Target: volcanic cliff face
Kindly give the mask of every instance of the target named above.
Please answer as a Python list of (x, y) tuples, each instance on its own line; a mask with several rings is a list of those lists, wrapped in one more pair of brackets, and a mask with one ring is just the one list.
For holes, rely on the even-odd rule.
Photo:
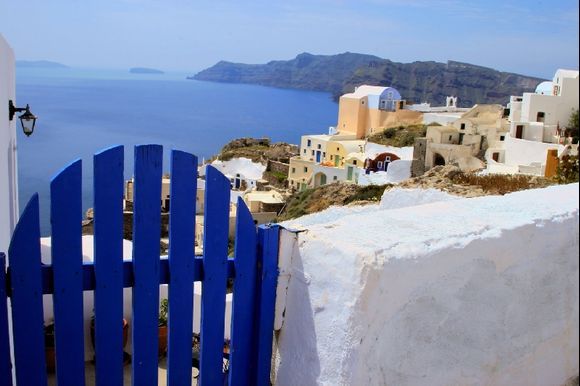
[(477, 103), (492, 103), (507, 104), (510, 95), (519, 95), (533, 90), (543, 79), (497, 71), (489, 68), (463, 63), (451, 61), (444, 63), (429, 61), (425, 62), (399, 63), (374, 56), (349, 52), (336, 55), (314, 55), (307, 53), (299, 54), (295, 59), (284, 61), (272, 61), (265, 64), (242, 64), (222, 61), (213, 66), (198, 73), (189, 79), (220, 82), (256, 84), (275, 87), (325, 91), (332, 93), (335, 100), (344, 93), (353, 91), (356, 86), (363, 84), (390, 86), (397, 88), (405, 99), (415, 102), (427, 101), (435, 105), (445, 104), (445, 96), (453, 95), (459, 97), (460, 106), (467, 107)]
[(445, 104), (445, 97), (451, 95), (458, 96), (460, 105), (466, 107), (479, 103), (495, 103), (505, 105), (509, 100), (510, 95), (520, 95), (524, 92), (532, 92), (542, 79), (498, 71), (488, 68), (459, 62), (449, 61), (445, 64), (436, 62), (395, 63), (387, 60), (373, 63), (366, 67), (357, 69), (353, 75), (344, 82), (342, 92), (350, 92), (357, 86), (361, 84), (376, 84), (395, 87), (406, 100), (417, 102), (429, 102), (435, 105)]

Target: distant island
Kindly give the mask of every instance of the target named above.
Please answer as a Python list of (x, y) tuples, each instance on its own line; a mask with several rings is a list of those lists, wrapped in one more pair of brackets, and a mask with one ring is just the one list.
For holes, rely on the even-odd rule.
[(42, 60), (35, 61), (21, 60), (17, 60), (16, 63), (16, 67), (23, 68), (50, 68), (54, 69), (61, 68), (69, 68), (69, 66), (57, 62)]
[(164, 72), (160, 70), (151, 68), (139, 67), (133, 67), (135, 68), (130, 68), (129, 72), (131, 73), (138, 74), (164, 74)]
[(364, 84), (394, 87), (399, 90), (405, 99), (412, 102), (429, 102), (436, 105), (444, 105), (446, 96), (458, 96), (460, 106), (469, 107), (478, 103), (491, 103), (508, 104), (510, 95), (520, 95), (524, 92), (531, 92), (544, 79), (499, 71), (481, 66), (453, 61), (442, 63), (431, 61), (419, 61), (411, 63), (399, 63), (371, 55), (346, 52), (335, 55), (315, 55), (308, 53), (303, 53), (290, 60), (282, 61), (271, 61), (265, 64), (245, 64), (222, 61), (188, 78), (203, 81), (256, 84), (267, 86), (330, 92), (336, 101), (340, 95), (353, 91), (356, 86)]

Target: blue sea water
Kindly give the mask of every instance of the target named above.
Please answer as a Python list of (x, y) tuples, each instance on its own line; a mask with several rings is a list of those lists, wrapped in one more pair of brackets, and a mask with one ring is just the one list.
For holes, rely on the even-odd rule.
[(83, 162), (83, 211), (92, 206), (92, 155), (102, 149), (116, 145), (125, 145), (125, 177), (129, 179), (132, 175), (133, 145), (155, 143), (164, 145), (164, 170), (168, 171), (168, 158), (170, 149), (178, 149), (196, 154), (201, 159), (213, 156), (231, 139), (243, 137), (269, 137), (274, 141), (298, 143), (301, 135), (312, 133), (325, 133), (336, 121), (338, 107), (327, 93), (279, 89), (250, 85), (238, 85), (185, 80), (187, 74), (169, 73), (160, 75), (134, 74), (123, 71), (18, 68), (16, 83), (17, 105), (30, 104), (32, 112), (39, 117), (34, 134), (27, 139), (19, 128), (18, 139), (19, 194), (21, 211), (35, 191), (39, 193), (41, 209), (41, 231), (44, 236), (50, 234), (49, 189), (51, 178), (72, 161), (80, 158)]

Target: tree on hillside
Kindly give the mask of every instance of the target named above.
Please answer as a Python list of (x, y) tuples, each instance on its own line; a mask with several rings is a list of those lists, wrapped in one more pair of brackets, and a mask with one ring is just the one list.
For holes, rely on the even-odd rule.
[(572, 112), (572, 113), (569, 119), (569, 121), (567, 127), (567, 136), (571, 136), (573, 138), (572, 143), (576, 144), (577, 142), (578, 144), (579, 134), (579, 110), (577, 109)]

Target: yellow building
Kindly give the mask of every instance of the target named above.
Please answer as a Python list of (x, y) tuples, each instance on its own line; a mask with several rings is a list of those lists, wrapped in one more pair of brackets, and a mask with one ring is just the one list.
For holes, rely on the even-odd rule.
[(354, 135), (357, 139), (361, 139), (390, 127), (402, 125), (418, 124), (422, 123), (423, 114), (419, 111), (405, 110), (405, 102), (398, 91), (391, 87), (384, 87), (363, 85), (355, 89), (353, 93), (344, 94), (339, 101), (339, 111), (338, 122), (336, 129), (340, 134), (345, 135), (349, 134)]
[(345, 162), (349, 154), (363, 152), (365, 145), (365, 140), (333, 140), (328, 142), (327, 151), (327, 156), (324, 163), (328, 166), (338, 167), (342, 168), (345, 166)]

